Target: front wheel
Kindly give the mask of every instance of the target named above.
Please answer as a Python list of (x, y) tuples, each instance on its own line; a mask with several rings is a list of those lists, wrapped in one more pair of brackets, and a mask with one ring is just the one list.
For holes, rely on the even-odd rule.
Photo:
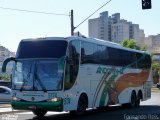
[(33, 110), (33, 112), (32, 110), (33, 114), (39, 117), (43, 117), (47, 112), (46, 110)]
[(85, 113), (87, 106), (87, 101), (85, 97), (83, 96), (82, 95), (79, 99), (77, 107), (77, 110), (75, 111), (70, 111), (70, 114), (75, 115), (81, 115)]

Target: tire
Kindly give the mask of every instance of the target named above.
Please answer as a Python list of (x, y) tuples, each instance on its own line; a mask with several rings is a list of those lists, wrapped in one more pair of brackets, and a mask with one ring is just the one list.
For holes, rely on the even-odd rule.
[(73, 115), (81, 115), (85, 113), (86, 111), (87, 105), (87, 101), (85, 97), (84, 96), (80, 96), (77, 107), (77, 110), (75, 111), (70, 111), (70, 114)]
[(43, 117), (47, 112), (46, 110), (33, 110), (33, 112), (32, 110), (33, 114), (39, 117)]
[(132, 92), (131, 96), (130, 107), (132, 108), (136, 106), (136, 101), (137, 101), (136, 97), (136, 93), (134, 92)]
[(137, 95), (136, 103), (136, 107), (139, 107), (140, 106), (140, 102), (141, 98), (140, 94)]
[(131, 95), (131, 99), (130, 103), (128, 103), (122, 104), (122, 107), (125, 108), (132, 108), (136, 106), (137, 101), (136, 97), (136, 93), (134, 92), (133, 91)]

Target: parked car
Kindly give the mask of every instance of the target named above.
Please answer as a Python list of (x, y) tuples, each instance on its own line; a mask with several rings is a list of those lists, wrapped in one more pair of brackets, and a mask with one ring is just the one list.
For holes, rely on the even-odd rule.
[(0, 102), (10, 102), (11, 100), (11, 89), (7, 87), (3, 86), (0, 86)]

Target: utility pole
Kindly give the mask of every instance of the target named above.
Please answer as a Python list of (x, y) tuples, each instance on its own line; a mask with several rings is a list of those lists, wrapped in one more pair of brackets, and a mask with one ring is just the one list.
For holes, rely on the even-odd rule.
[(74, 25), (74, 21), (73, 17), (74, 15), (73, 14), (73, 10), (71, 10), (71, 36), (75, 35), (74, 34), (74, 29), (75, 29)]

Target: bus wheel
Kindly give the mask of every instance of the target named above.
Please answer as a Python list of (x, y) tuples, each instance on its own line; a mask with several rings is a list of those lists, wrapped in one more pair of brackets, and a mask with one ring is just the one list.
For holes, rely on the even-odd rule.
[(85, 97), (83, 96), (82, 95), (79, 99), (77, 109), (77, 113), (80, 114), (84, 114), (86, 110), (87, 106), (87, 101)]
[(136, 97), (136, 93), (134, 92), (132, 92), (131, 96), (130, 107), (135, 107), (136, 105), (136, 101), (137, 101)]
[(47, 112), (46, 110), (33, 110), (33, 112), (32, 110), (33, 114), (39, 117), (43, 117)]
[(82, 95), (81, 95), (78, 102), (77, 109), (76, 111), (70, 111), (70, 114), (73, 115), (81, 115), (85, 113), (87, 106), (88, 103), (86, 98)]
[(141, 95), (142, 94), (138, 93), (136, 101), (136, 107), (139, 107), (140, 105)]

